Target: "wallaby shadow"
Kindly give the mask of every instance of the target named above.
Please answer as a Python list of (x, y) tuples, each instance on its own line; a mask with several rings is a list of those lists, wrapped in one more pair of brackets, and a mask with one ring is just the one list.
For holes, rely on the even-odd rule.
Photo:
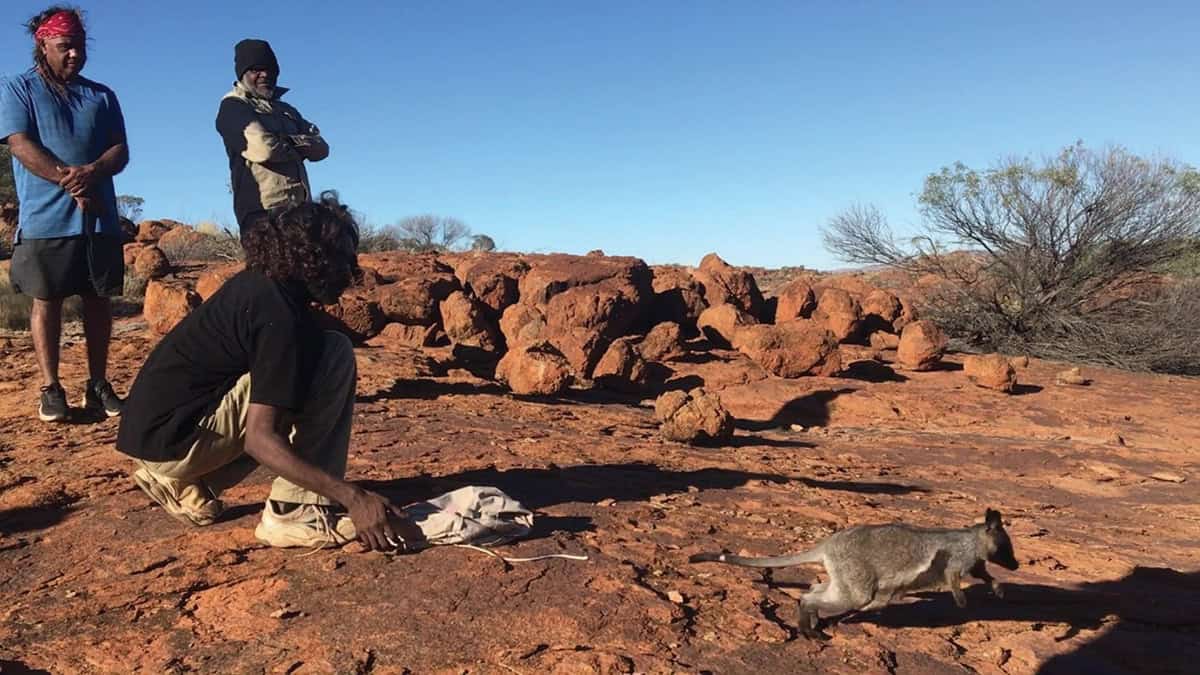
[(738, 448), (753, 447), (798, 448), (812, 448), (817, 447), (814, 443), (796, 440), (770, 438), (752, 434), (746, 435), (735, 435), (726, 441), (715, 443), (708, 447)]
[(792, 400), (785, 404), (768, 420), (753, 420), (740, 418), (734, 419), (735, 427), (749, 431), (762, 431), (771, 429), (786, 428), (797, 424), (810, 427), (827, 425), (829, 418), (829, 404), (839, 396), (858, 391), (852, 387), (830, 390), (823, 390), (810, 393)]
[(0, 534), (11, 535), (19, 533), (46, 529), (61, 522), (71, 511), (71, 501), (67, 501), (37, 506), (21, 507), (0, 511)]
[(1038, 393), (1044, 390), (1044, 387), (1038, 385), (1024, 384), (1017, 383), (1014, 387), (1010, 395), (1019, 396)]
[(1071, 673), (1192, 673), (1200, 661), (1200, 642), (1194, 635), (1200, 624), (1200, 572), (1180, 572), (1168, 568), (1138, 567), (1121, 579), (1084, 584), (1071, 589), (1034, 584), (1004, 583), (1005, 599), (994, 598), (983, 583), (967, 588), (968, 604), (963, 610), (955, 606), (949, 593), (924, 594), (922, 601), (892, 606), (846, 618), (845, 623), (865, 622), (893, 628), (922, 627), (950, 627), (978, 621), (1016, 621), (1032, 623), (1037, 631), (1043, 623), (1065, 623), (1071, 627), (1055, 641), (1070, 639), (1081, 631), (1107, 628), (1102, 635), (1071, 653), (1055, 656), (1042, 665), (1038, 673), (1052, 675)]
[(685, 471), (668, 470), (650, 463), (632, 462), (620, 464), (585, 464), (562, 467), (534, 468), (515, 468), (504, 471), (492, 467), (436, 477), (426, 475), (381, 481), (364, 481), (360, 484), (367, 489), (381, 493), (399, 503), (428, 499), (459, 487), (470, 485), (487, 485), (499, 488), (532, 510), (568, 503), (593, 503), (606, 499), (634, 502), (647, 500), (650, 496), (687, 492), (691, 487), (703, 490), (722, 490), (735, 488), (756, 480), (780, 484), (795, 482), (825, 489), (874, 494), (899, 494), (921, 490), (914, 487), (894, 484), (820, 481), (805, 478), (713, 468)]

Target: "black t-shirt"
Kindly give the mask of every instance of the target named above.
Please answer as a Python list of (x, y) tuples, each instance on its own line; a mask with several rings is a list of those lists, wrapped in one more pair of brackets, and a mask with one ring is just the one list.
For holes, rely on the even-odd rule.
[(251, 374), (251, 402), (294, 411), (301, 407), (310, 386), (323, 343), (323, 333), (308, 308), (306, 294), (288, 288), (258, 272), (246, 270), (238, 274), (170, 331), (151, 353), (135, 379), (123, 412), (117, 440), (117, 449), (130, 456), (150, 461), (175, 460), (186, 455), (199, 432), (198, 421), (215, 411), (221, 399), (244, 373)]

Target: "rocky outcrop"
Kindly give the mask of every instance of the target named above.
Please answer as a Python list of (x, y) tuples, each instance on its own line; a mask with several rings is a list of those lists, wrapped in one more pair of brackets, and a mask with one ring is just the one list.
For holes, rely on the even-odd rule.
[(705, 300), (711, 306), (724, 303), (731, 304), (759, 321), (764, 317), (764, 299), (752, 275), (730, 265), (713, 252), (703, 258), (698, 269), (692, 274), (704, 289)]
[(760, 324), (741, 327), (736, 334), (733, 345), (769, 372), (779, 377), (794, 378), (809, 375), (830, 376), (842, 369), (836, 336), (815, 322), (806, 320), (795, 320), (776, 325)]
[(732, 437), (734, 426), (732, 417), (716, 395), (708, 393), (702, 387), (687, 392), (671, 391), (663, 394), (655, 401), (655, 417), (660, 423), (660, 433), (665, 439), (678, 442), (702, 445), (720, 444)]

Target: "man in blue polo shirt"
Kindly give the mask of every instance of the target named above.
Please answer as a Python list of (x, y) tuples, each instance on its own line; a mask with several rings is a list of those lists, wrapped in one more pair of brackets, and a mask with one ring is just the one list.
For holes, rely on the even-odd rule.
[(124, 122), (115, 94), (105, 86), (79, 76), (86, 61), (86, 34), (78, 11), (53, 6), (31, 19), (27, 27), (34, 39), (34, 67), (24, 74), (0, 80), (0, 140), (11, 147), (20, 212), (10, 272), (13, 287), (34, 298), (30, 328), (43, 380), (38, 415), (44, 421), (62, 421), (70, 417), (66, 394), (58, 379), (62, 302), (66, 297), (81, 295), (89, 374), (82, 401), (83, 408), (111, 416), (120, 415), (123, 403), (107, 381), (106, 370), (112, 325), (111, 297), (122, 294), (124, 273), (121, 236), (112, 177), (124, 169), (128, 161)]

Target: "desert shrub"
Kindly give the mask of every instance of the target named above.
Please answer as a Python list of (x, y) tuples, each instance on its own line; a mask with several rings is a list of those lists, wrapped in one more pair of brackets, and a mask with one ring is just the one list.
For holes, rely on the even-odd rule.
[(14, 179), (11, 153), (9, 147), (5, 144), (0, 144), (0, 205), (7, 203), (17, 203), (17, 197)]
[(170, 261), (219, 261), (236, 262), (244, 259), (244, 254), (239, 237), (228, 230), (223, 230), (216, 234), (205, 233), (197, 229), (198, 237), (170, 241), (165, 244), (159, 243), (159, 247)]
[(360, 230), (359, 253), (368, 253), (399, 250), (413, 252), (468, 250), (487, 252), (495, 249), (495, 241), (485, 234), (474, 235), (466, 224), (454, 218), (426, 214), (405, 218), (395, 224), (387, 226), (378, 226), (367, 223), (359, 216)]
[[(30, 296), (17, 293), (12, 287), (6, 269), (0, 275), (0, 329), (18, 331), (28, 331), (30, 326), (30, 316), (33, 300)], [(64, 322), (81, 320), (81, 304), (78, 297), (72, 297), (64, 301), (62, 318)]]
[(134, 273), (130, 270), (127, 270), (124, 279), (122, 298), (128, 301), (140, 304), (144, 300), (146, 288), (148, 284), (148, 280)]
[(926, 290), (921, 309), (953, 335), (982, 347), (1126, 367), (1181, 372), (1193, 367), (1161, 356), (1177, 348), (1182, 340), (1200, 341), (1200, 326), (1185, 322), (1168, 331), (1144, 326), (1153, 311), (1166, 311), (1181, 286), (1161, 283), (1161, 273), (1194, 257), (1200, 232), (1200, 172), (1169, 159), (1145, 159), (1118, 147), (1095, 152), (1078, 144), (1038, 163), (1025, 159), (1010, 159), (982, 172), (957, 164), (927, 177), (919, 201), (924, 230), (908, 242), (898, 241), (881, 213), (872, 206), (855, 206), (834, 217), (823, 232), (826, 247), (844, 260), (861, 264), (879, 264), (934, 278), (939, 282)]

